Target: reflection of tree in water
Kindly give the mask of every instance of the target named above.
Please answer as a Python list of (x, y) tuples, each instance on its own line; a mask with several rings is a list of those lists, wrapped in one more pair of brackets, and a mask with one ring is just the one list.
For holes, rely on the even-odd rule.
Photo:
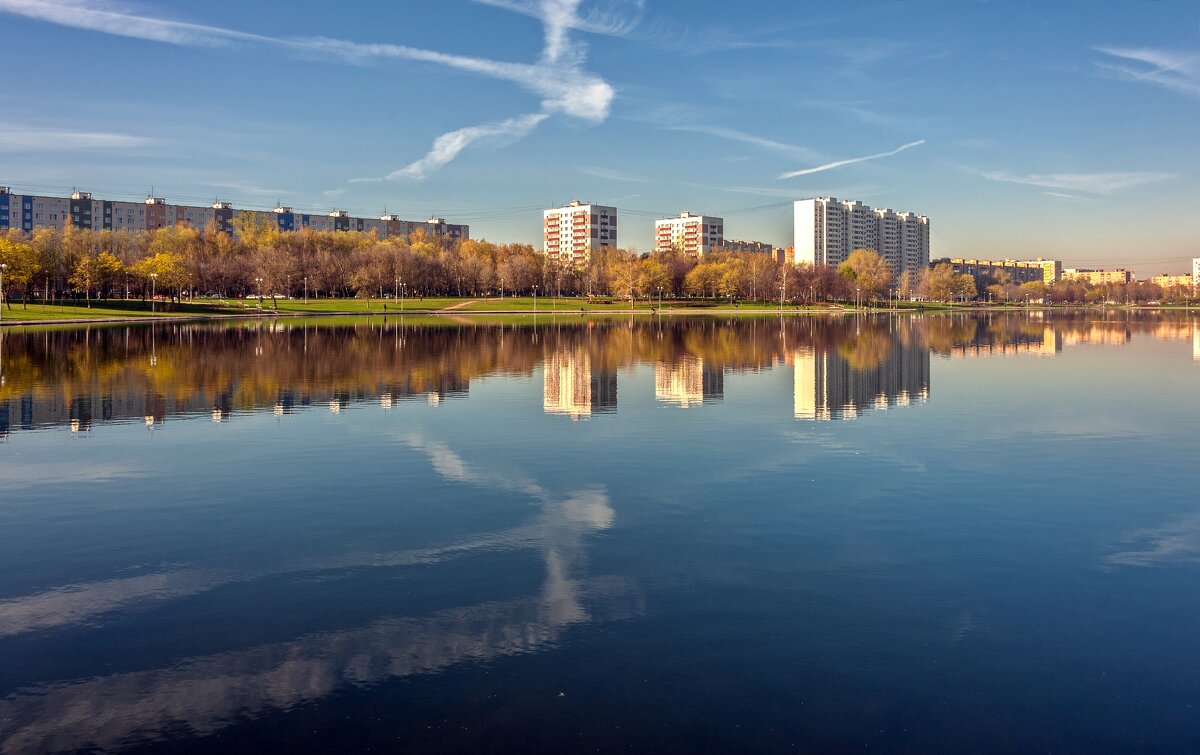
[(858, 372), (872, 371), (892, 358), (894, 348), (925, 348), (939, 354), (980, 354), (1014, 345), (1053, 354), (1064, 342), (1121, 343), (1135, 332), (1167, 337), (1173, 332), (1190, 333), (1187, 318), (1126, 312), (977, 315), (918, 315), (895, 318), (794, 318), (561, 320), (553, 323), (508, 325), (443, 323), (423, 326), (401, 325), (398, 317), (332, 325), (306, 320), (98, 327), (4, 333), (0, 361), (0, 403), (18, 400), (33, 404), (33, 425), (65, 423), (75, 407), (112, 407), (97, 419), (128, 419), (192, 413), (217, 415), (271, 408), (283, 413), (311, 403), (347, 404), (365, 400), (436, 399), (467, 393), (471, 381), (491, 375), (529, 376), (550, 356), (561, 353), (584, 354), (591, 370), (605, 375), (640, 364), (673, 365), (699, 360), (710, 372), (755, 372), (790, 363), (797, 350), (837, 354)]
[(869, 327), (864, 329), (839, 345), (838, 350), (847, 361), (852, 369), (859, 372), (863, 372), (876, 368), (888, 358), (892, 351), (893, 339), (892, 335), (883, 329), (876, 327)]

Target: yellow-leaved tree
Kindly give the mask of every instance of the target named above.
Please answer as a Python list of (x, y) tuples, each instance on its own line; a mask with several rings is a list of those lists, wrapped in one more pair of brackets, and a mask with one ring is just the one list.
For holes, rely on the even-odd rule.
[(838, 267), (839, 275), (849, 280), (855, 288), (859, 289), (863, 297), (876, 297), (885, 294), (890, 288), (893, 278), (893, 274), (887, 262), (876, 251), (865, 249), (856, 249)]
[(11, 298), (8, 293), (15, 288), (21, 288), (23, 293), (22, 297), (23, 305), (26, 309), (32, 283), (39, 270), (38, 256), (31, 246), (13, 238), (0, 237), (0, 264), (7, 266), (2, 270), (3, 281), (0, 287), (0, 304), (7, 302), (11, 310)]

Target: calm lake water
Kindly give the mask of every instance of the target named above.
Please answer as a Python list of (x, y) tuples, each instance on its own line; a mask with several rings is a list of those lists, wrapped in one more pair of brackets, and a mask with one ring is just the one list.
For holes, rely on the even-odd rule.
[(1187, 317), (1081, 315), (800, 319), (527, 320), (509, 324), (296, 321), (3, 332), (0, 350), (0, 751), (644, 751), (1196, 751), (1200, 734), (1200, 329)]

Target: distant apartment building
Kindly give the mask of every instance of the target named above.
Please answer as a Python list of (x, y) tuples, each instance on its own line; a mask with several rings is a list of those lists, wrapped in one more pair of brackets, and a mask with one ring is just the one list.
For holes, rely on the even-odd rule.
[(1011, 282), (1019, 284), (1045, 280), (1045, 270), (1040, 262), (1021, 262), (1010, 260), (997, 261), (954, 258), (934, 260), (930, 265), (950, 264), (956, 275), (966, 274), (972, 276), (977, 284), (985, 286), (995, 284), (1007, 278)]
[(1048, 285), (1052, 285), (1061, 280), (1063, 270), (1061, 261), (1038, 258), (1038, 260), (1026, 261), (1026, 264), (1038, 266), (1043, 270), (1043, 282)]
[(1193, 274), (1174, 275), (1164, 274), (1150, 278), (1152, 283), (1165, 289), (1176, 288), (1191, 288), (1195, 287), (1195, 279)]
[(1200, 288), (1200, 257), (1193, 258), (1192, 265), (1192, 269), (1193, 285)]
[(775, 256), (776, 250), (773, 245), (765, 242), (730, 240), (726, 239), (721, 247), (721, 251), (736, 252), (759, 253)]
[(570, 204), (557, 208), (544, 210), (544, 240), (543, 247), (546, 258), (561, 265), (585, 266), (590, 260), (593, 253), (601, 249), (615, 249), (617, 245), (617, 208), (584, 203), (574, 199)]
[(655, 221), (655, 251), (660, 253), (677, 250), (688, 257), (702, 257), (724, 246), (724, 220), (718, 217), (698, 215), (685, 211), (677, 217), (663, 219)]
[(890, 209), (874, 209), (858, 201), (843, 201), (830, 197), (797, 201), (794, 205), (794, 263), (837, 266), (855, 250), (866, 249), (879, 253), (897, 276), (906, 272), (919, 272), (927, 267), (930, 257), (930, 221), (928, 217), (909, 212), (897, 212)]
[(1112, 270), (1072, 269), (1064, 269), (1062, 275), (1062, 281), (1080, 281), (1092, 285), (1120, 284), (1119, 285), (1127, 284), (1133, 281), (1133, 277), (1130, 271), (1122, 268)]
[(394, 215), (386, 215), (378, 219), (351, 216), (348, 212), (336, 210), (326, 214), (297, 213), (290, 207), (280, 206), (268, 211), (235, 209), (232, 203), (218, 201), (208, 206), (180, 205), (169, 204), (163, 197), (149, 197), (141, 202), (114, 201), (95, 199), (91, 193), (78, 191), (67, 197), (14, 194), (9, 187), (0, 186), (0, 233), (13, 227), (31, 234), (42, 229), (63, 230), (69, 222), (74, 228), (115, 231), (154, 231), (161, 228), (183, 226), (203, 231), (211, 228), (224, 233), (235, 233), (235, 219), (248, 214), (256, 223), (269, 225), (285, 232), (305, 230), (375, 232), (381, 238), (409, 237), (419, 228), (429, 235), (448, 241), (469, 239), (469, 225), (448, 224), (442, 217), (423, 222), (405, 221)]

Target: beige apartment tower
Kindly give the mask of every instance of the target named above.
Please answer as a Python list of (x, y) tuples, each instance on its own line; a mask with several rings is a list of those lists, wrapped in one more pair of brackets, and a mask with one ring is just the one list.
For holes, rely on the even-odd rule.
[(695, 214), (685, 211), (676, 217), (657, 220), (655, 224), (655, 251), (660, 253), (678, 250), (688, 257), (702, 257), (724, 246), (724, 222), (722, 218)]
[(874, 209), (858, 201), (839, 200), (831, 196), (797, 201), (794, 205), (794, 263), (837, 266), (848, 258), (852, 251), (864, 248), (879, 253), (887, 262), (896, 276), (910, 271), (918, 272), (928, 267), (930, 256), (930, 221), (927, 216), (887, 209)]
[(562, 265), (586, 266), (594, 252), (600, 249), (615, 249), (617, 245), (617, 211), (616, 207), (588, 204), (575, 200), (566, 206), (544, 210), (544, 252), (547, 259)]

